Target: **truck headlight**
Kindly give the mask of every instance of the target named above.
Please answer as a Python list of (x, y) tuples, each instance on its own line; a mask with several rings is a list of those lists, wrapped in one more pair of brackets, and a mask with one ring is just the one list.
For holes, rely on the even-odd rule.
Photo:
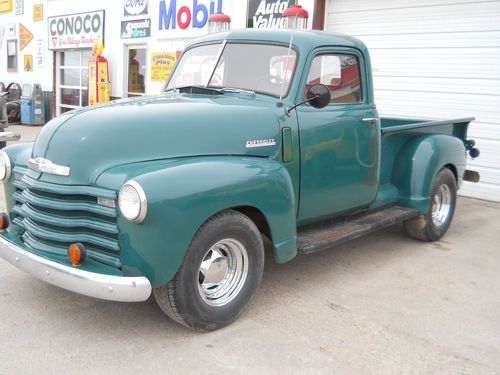
[(1, 150), (0, 151), (0, 181), (8, 181), (11, 175), (11, 165), (9, 157), (5, 151)]
[(128, 180), (121, 188), (119, 193), (118, 202), (120, 210), (125, 218), (130, 221), (139, 223), (143, 221), (146, 216), (147, 210), (147, 201), (145, 193), (141, 186), (135, 180)]

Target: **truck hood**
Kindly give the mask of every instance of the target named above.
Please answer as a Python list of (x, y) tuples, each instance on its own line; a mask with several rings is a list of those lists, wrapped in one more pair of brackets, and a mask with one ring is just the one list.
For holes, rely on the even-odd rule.
[(49, 182), (68, 184), (92, 184), (102, 172), (115, 166), (137, 162), (181, 157), (211, 155), (238, 155), (267, 157), (276, 154), (279, 149), (279, 123), (276, 115), (267, 103), (245, 100), (232, 96), (192, 96), (179, 94), (121, 100), (103, 105), (88, 107), (65, 114), (49, 122), (42, 130), (34, 145), (32, 158), (42, 157), (56, 164), (70, 167), (70, 176), (59, 176), (43, 173), (40, 178)]

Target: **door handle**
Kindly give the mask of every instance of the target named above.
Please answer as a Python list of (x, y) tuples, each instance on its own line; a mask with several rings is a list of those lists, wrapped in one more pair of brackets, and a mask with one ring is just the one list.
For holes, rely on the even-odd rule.
[(378, 119), (377, 117), (372, 117), (370, 118), (363, 118), (362, 121), (368, 123), (366, 124), (372, 125), (377, 123)]

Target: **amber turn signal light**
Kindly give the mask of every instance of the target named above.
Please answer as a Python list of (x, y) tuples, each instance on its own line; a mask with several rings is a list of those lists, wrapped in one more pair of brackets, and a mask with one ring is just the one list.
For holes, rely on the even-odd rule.
[(68, 246), (68, 249), (67, 254), (69, 259), (74, 266), (77, 266), (81, 264), (85, 261), (86, 257), (86, 250), (82, 243), (73, 243)]
[(7, 214), (3, 212), (1, 213), (0, 214), (0, 230), (2, 230), (6, 229), (9, 225), (9, 218)]

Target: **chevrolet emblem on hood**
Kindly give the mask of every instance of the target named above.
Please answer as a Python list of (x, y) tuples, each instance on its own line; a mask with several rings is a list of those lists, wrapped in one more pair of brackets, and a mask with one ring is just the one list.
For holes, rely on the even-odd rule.
[(29, 160), (28, 165), (29, 169), (39, 172), (62, 176), (69, 176), (70, 172), (70, 167), (58, 165), (44, 158), (39, 157), (37, 158)]

